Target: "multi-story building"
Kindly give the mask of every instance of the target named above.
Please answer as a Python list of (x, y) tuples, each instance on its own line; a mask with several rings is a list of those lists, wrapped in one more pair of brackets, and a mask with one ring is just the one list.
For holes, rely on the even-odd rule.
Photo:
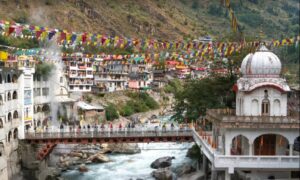
[(153, 80), (153, 74), (151, 71), (151, 64), (132, 64), (130, 67), (129, 79), (128, 83), (128, 87), (131, 89), (146, 90), (151, 88), (151, 84)]
[(73, 105), (76, 100), (69, 98), (69, 94), (67, 78), (65, 76), (64, 69), (63, 65), (59, 62), (55, 62), (50, 63), (48, 62), (49, 65), (52, 64), (52, 68), (50, 73), (46, 75), (39, 74), (38, 71), (34, 76), (34, 125), (38, 128), (47, 125), (61, 123), (60, 120), (73, 119), (72, 114)]
[[(299, 139), (300, 141), (299, 131), (300, 127), (299, 114), (291, 116), (287, 107), (287, 95), (290, 90), (285, 79), (280, 77), (281, 69), (281, 63), (278, 57), (267, 49), (263, 45), (257, 52), (248, 54), (244, 59), (241, 66), (242, 77), (238, 79), (236, 91), (236, 109), (222, 109), (208, 110), (206, 118), (212, 122), (212, 132), (207, 133), (201, 137), (202, 143), (196, 139), (201, 136), (195, 137), (197, 143), (201, 145), (202, 152), (206, 155), (203, 158), (205, 163), (208, 158), (211, 163), (212, 171), (211, 175), (213, 180), (222, 177), (225, 179), (230, 179), (233, 173), (241, 179), (288, 179), (300, 177), (299, 170), (300, 166), (299, 161)], [(210, 139), (207, 141), (202, 139)]]
[(17, 56), (8, 55), (6, 59), (0, 59), (0, 179), (12, 179), (14, 175), (18, 173), (20, 169), (20, 165), (17, 152), (18, 144), (18, 138), (22, 139), (24, 136), (25, 128), (32, 126), (33, 118), (33, 81), (32, 81), (35, 70), (35, 65), (33, 57), (21, 56), (17, 57)]
[(165, 70), (157, 67), (153, 67), (152, 70), (153, 75), (152, 88), (157, 89), (164, 87), (167, 83), (168, 82), (166, 76)]
[(69, 89), (70, 93), (75, 91), (80, 92), (90, 92), (92, 89), (94, 77), (93, 63), (93, 59), (91, 58), (83, 57), (82, 53), (76, 53), (72, 55), (74, 56), (68, 57), (63, 57), (63, 60), (66, 66), (66, 72)]
[(128, 88), (128, 75), (130, 68), (130, 64), (121, 56), (112, 57), (108, 56), (110, 57), (103, 59), (97, 59), (94, 65), (96, 70), (95, 73), (95, 79), (94, 77), (95, 84), (94, 88), (98, 91), (105, 92), (110, 92), (124, 90)]

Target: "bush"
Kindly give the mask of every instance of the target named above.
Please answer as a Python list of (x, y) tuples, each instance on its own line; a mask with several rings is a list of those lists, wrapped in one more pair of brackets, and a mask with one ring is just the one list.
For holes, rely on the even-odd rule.
[(119, 114), (118, 113), (115, 106), (113, 104), (109, 104), (106, 108), (105, 106), (105, 115), (107, 120), (109, 121), (119, 118)]
[(134, 109), (128, 104), (126, 104), (121, 108), (120, 113), (122, 116), (129, 116), (133, 114), (134, 113)]

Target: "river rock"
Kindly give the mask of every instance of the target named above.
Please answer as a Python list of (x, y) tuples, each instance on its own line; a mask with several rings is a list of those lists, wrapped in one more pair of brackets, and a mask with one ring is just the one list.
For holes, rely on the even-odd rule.
[(87, 172), (88, 170), (88, 168), (84, 165), (86, 164), (82, 164), (78, 167), (78, 171), (81, 172)]
[(87, 161), (90, 161), (98, 163), (107, 162), (111, 161), (110, 160), (108, 157), (100, 153), (93, 155), (88, 158)]
[(172, 159), (175, 159), (175, 157), (167, 156), (166, 157), (162, 157), (157, 159), (153, 162), (151, 163), (150, 167), (154, 169), (163, 168), (171, 166), (172, 162)]
[(69, 156), (74, 157), (78, 157), (82, 158), (83, 154), (79, 152), (73, 152), (69, 153)]
[(138, 145), (139, 144), (119, 143), (117, 144), (111, 144), (107, 145), (107, 147), (105, 149), (106, 152), (116, 153), (127, 154), (133, 154), (140, 153), (141, 151), (141, 150)]
[(152, 172), (151, 175), (157, 180), (171, 180), (175, 179), (175, 177), (172, 172), (169, 168), (162, 168), (158, 169)]
[(175, 169), (174, 171), (176, 174), (176, 175), (180, 177), (184, 175), (189, 174), (196, 171), (196, 169), (192, 166), (189, 164), (183, 164), (183, 165)]

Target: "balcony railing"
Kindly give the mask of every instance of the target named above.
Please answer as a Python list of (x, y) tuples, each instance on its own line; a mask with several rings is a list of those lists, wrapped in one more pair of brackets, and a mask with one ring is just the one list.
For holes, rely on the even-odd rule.
[(266, 168), (275, 169), (273, 168), (294, 169), (299, 169), (300, 167), (299, 161), (300, 159), (299, 155), (293, 156), (283, 156), (279, 155), (269, 156), (265, 156), (243, 155), (224, 155), (217, 151), (209, 142), (209, 133), (204, 136), (200, 136), (197, 131), (193, 130), (193, 136), (196, 143), (201, 149), (201, 150), (205, 155), (213, 164), (215, 168), (231, 168), (232, 170), (235, 168), (245, 168), (249, 169)]
[(236, 116), (235, 114), (235, 110), (233, 109), (208, 109), (206, 115), (207, 113), (207, 117), (218, 120), (219, 121), (225, 125), (227, 122), (227, 125), (231, 124), (231, 125), (252, 127), (256, 128), (261, 126), (266, 125), (269, 127), (278, 127), (279, 125), (283, 127), (286, 126), (286, 128), (300, 128), (299, 124), (300, 122), (299, 117), (285, 116)]

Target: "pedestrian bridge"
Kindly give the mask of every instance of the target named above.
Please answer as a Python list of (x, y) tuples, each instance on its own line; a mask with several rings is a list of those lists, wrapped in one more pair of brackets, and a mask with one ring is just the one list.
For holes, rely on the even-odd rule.
[(33, 132), (27, 132), (25, 135), (25, 140), (29, 143), (39, 143), (43, 144), (47, 143), (62, 144), (73, 144), (96, 143), (138, 143), (161, 142), (176, 142), (180, 141), (182, 142), (189, 141), (193, 141), (192, 129), (172, 130), (149, 130), (131, 129), (129, 130), (117, 130), (113, 131), (109, 130), (99, 131), (67, 132), (39, 132), (41, 133)]
[(33, 144), (45, 144), (43, 148), (42, 147), (38, 153), (37, 158), (41, 160), (47, 157), (51, 152), (56, 145), (57, 144), (70, 144), (107, 143), (139, 143), (162, 142), (193, 142), (193, 133), (192, 129), (187, 128), (183, 129), (159, 129), (139, 129), (131, 128), (129, 129), (122, 129), (112, 130), (108, 129), (104, 130), (78, 131), (61, 131), (31, 132), (25, 132), (25, 142)]

